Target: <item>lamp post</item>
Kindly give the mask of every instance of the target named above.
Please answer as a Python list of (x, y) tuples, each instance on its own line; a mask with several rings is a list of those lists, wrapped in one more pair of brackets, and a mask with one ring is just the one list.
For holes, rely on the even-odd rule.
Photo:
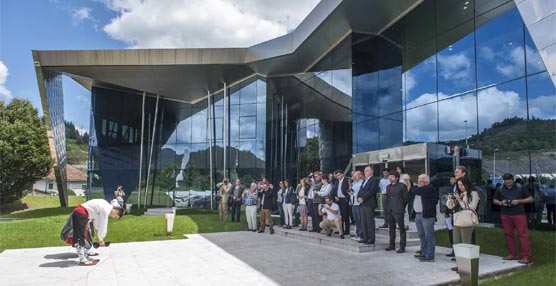
[(496, 173), (496, 152), (500, 150), (498, 149), (494, 149), (493, 160), (493, 185), (495, 185), (494, 181), (495, 181), (496, 176), (495, 171)]
[(469, 148), (467, 135), (468, 127), (468, 123), (467, 125), (468, 121), (466, 120), (464, 120), (465, 126), (465, 144), (467, 149)]

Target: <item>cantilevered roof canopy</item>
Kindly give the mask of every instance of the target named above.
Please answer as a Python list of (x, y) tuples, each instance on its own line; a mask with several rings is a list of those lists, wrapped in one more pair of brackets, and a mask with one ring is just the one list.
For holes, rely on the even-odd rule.
[(110, 84), (155, 94), (171, 99), (188, 102), (194, 102), (206, 97), (207, 91), (214, 92), (222, 89), (225, 83), (231, 85), (255, 74), (266, 76), (286, 75), (306, 72), (352, 32), (378, 35), (423, 1), (421, 0), (322, 0), (294, 31), (286, 35), (246, 48), (190, 49), (151, 49), (63, 51), (37, 51), (33, 53), (36, 66), (57, 71), (66, 74), (88, 88), (96, 82)]

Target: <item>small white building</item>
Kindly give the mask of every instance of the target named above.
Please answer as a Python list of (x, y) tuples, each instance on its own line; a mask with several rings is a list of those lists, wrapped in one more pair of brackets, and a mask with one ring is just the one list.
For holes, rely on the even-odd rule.
[[(87, 186), (87, 175), (70, 164), (66, 165), (67, 178), (68, 190), (71, 190), (74, 194), (76, 196), (84, 197)], [(58, 193), (56, 179), (54, 175), (53, 169), (51, 169), (48, 175), (44, 178), (40, 180), (35, 183), (35, 190), (46, 194), (57, 195)], [(72, 195), (69, 192), (68, 195)]]

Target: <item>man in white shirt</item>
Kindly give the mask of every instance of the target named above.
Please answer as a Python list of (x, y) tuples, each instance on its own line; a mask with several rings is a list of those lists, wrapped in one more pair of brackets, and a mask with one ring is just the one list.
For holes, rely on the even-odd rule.
[(93, 260), (88, 256), (92, 256), (88, 252), (92, 245), (92, 232), (90, 228), (91, 223), (97, 231), (97, 235), (99, 240), (99, 246), (105, 246), (104, 239), (107, 233), (108, 223), (108, 217), (117, 218), (123, 217), (124, 209), (114, 200), (110, 203), (103, 199), (93, 199), (82, 204), (75, 208), (71, 216), (73, 227), (73, 236), (72, 243), (76, 246), (79, 259), (79, 266), (92, 266), (97, 264), (99, 260)]
[(381, 200), (383, 209), (384, 219), (384, 224), (379, 227), (380, 228), (388, 228), (388, 222), (386, 218), (387, 208), (386, 200), (387, 198), (387, 187), (390, 183), (388, 176), (390, 172), (391, 171), (387, 168), (386, 167), (383, 171), (383, 178), (380, 179), (379, 185), (381, 192)]
[(334, 203), (331, 197), (327, 196), (325, 200), (326, 203), (321, 205), (319, 208), (319, 215), (323, 216), (323, 220), (320, 224), (320, 227), (327, 236), (331, 236), (333, 231), (332, 232), (332, 228), (336, 227), (339, 231), (341, 239), (345, 239), (344, 238), (342, 226), (342, 221), (340, 211), (338, 204)]

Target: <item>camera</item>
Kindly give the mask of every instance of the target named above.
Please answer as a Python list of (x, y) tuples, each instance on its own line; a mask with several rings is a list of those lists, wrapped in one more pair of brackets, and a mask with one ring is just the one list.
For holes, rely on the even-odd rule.
[(509, 206), (513, 205), (512, 204), (512, 200), (506, 200), (505, 203)]

